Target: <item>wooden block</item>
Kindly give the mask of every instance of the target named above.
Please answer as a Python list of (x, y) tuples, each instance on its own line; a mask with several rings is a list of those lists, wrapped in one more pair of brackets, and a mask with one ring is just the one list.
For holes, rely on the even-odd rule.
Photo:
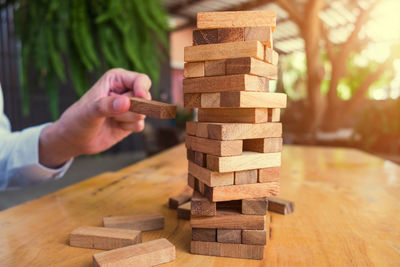
[(248, 27), (244, 28), (244, 41), (251, 41), (256, 40), (260, 41), (265, 45), (271, 48), (272, 46), (272, 28), (270, 27), (263, 26), (261, 27)]
[(206, 229), (196, 228), (192, 228), (192, 240), (197, 241), (202, 241), (215, 242), (217, 241), (216, 236), (216, 229)]
[(179, 206), (187, 202), (189, 202), (193, 193), (193, 189), (189, 187), (186, 186), (182, 192), (175, 196), (169, 198), (169, 208), (173, 209), (177, 209), (178, 207)]
[(195, 186), (195, 190), (196, 190), (202, 194), (204, 195), (205, 193), (205, 186), (203, 182), (197, 179), (196, 180), (197, 182), (195, 184), (196, 188)]
[(184, 48), (184, 62), (195, 62), (204, 61), (225, 59), (229, 58), (244, 57), (254, 57), (263, 60), (265, 57), (265, 49), (262, 43), (258, 41), (248, 41), (244, 42), (224, 43), (202, 45), (194, 46), (189, 46)]
[(265, 217), (257, 215), (244, 215), (237, 211), (229, 210), (217, 210), (217, 214), (214, 216), (191, 216), (190, 224), (192, 228), (207, 228), (230, 229), (256, 229), (263, 230), (265, 225)]
[(268, 210), (274, 212), (281, 214), (285, 214), (284, 215), (292, 213), (294, 210), (295, 205), (294, 202), (278, 198), (274, 197), (269, 197), (268, 200)]
[(192, 161), (194, 161), (195, 157), (195, 151), (194, 151), (187, 149), (187, 160)]
[(262, 77), (253, 76), (245, 74), (236, 74), (238, 75), (217, 76), (186, 79), (183, 80), (183, 93), (199, 93), (231, 91), (264, 91), (268, 89), (268, 83), (266, 78)]
[(141, 98), (134, 97), (130, 97), (130, 101), (131, 103), (130, 107), (130, 111), (137, 113), (146, 115), (153, 118), (164, 119), (176, 118), (176, 106), (174, 105), (164, 103), (152, 100), (149, 100)]
[(141, 232), (137, 230), (121, 229), (116, 229), (100, 227), (88, 226), (82, 226), (70, 232), (70, 246), (86, 248), (97, 249), (110, 250), (143, 242), (142, 241)]
[(204, 30), (193, 30), (193, 43), (194, 47), (196, 45), (213, 44), (218, 43), (218, 29), (208, 29)]
[(270, 109), (269, 112), (268, 117), (268, 121), (273, 122), (279, 122), (280, 120), (280, 108), (272, 108), (274, 109)]
[(93, 255), (93, 265), (96, 267), (112, 267), (116, 266), (120, 267), (131, 266), (153, 266), (169, 262), (174, 261), (176, 256), (175, 251), (175, 246), (166, 239), (162, 237), (162, 239), (153, 240), (148, 242), (142, 243), (113, 250), (99, 253)]
[(230, 28), (245, 27), (250, 27), (265, 26), (276, 27), (276, 11), (270, 10), (263, 10), (261, 11), (237, 11), (215, 12), (199, 12), (197, 15), (197, 28), (200, 29)]
[(234, 182), (236, 185), (241, 184), (250, 184), (257, 183), (258, 179), (258, 171), (256, 168), (255, 170), (251, 170), (237, 171), (234, 173), (235, 177), (235, 182)]
[(178, 219), (190, 220), (191, 208), (191, 203), (190, 201), (180, 205), (177, 209), (177, 215)]
[(189, 174), (188, 175), (188, 186), (190, 186), (193, 190), (195, 187), (195, 183), (196, 179), (193, 175)]
[(197, 108), (201, 108), (199, 107), (205, 108), (209, 108), (220, 107), (220, 102), (221, 102), (220, 98), (221, 94), (219, 93), (202, 93), (201, 96), (200, 106), (197, 106)]
[(127, 216), (121, 216), (103, 217), (103, 227), (116, 228), (131, 229), (144, 231), (148, 231), (162, 229), (164, 228), (164, 216), (160, 212), (155, 213), (138, 214)]
[(221, 92), (221, 107), (239, 107), (246, 108), (244, 107), (253, 108), (282, 108), (286, 107), (287, 95), (282, 93), (257, 92)]
[(194, 163), (190, 161), (188, 163), (188, 172), (195, 177), (207, 185), (211, 187), (228, 185), (232, 185), (234, 182), (234, 173), (232, 172), (221, 173), (217, 172), (213, 172), (205, 168), (203, 168)]
[(205, 168), (206, 166), (206, 154), (201, 152), (195, 151), (194, 154), (194, 163), (195, 163), (200, 166)]
[(265, 56), (264, 60), (269, 63), (273, 65), (278, 65), (279, 58), (279, 54), (271, 48), (270, 48), (267, 46), (265, 46)]
[[(234, 140), (224, 141), (202, 138), (191, 136), (186, 136), (186, 146), (188, 149), (208, 154), (220, 156), (230, 156), (239, 155), (242, 153), (243, 141), (241, 140)], [(196, 152), (195, 154), (195, 161), (196, 159)], [(205, 166), (201, 164), (197, 165)]]
[(268, 207), (268, 200), (265, 198), (257, 198), (255, 199), (243, 199), (242, 202), (242, 214), (255, 215), (266, 215)]
[(192, 94), (184, 94), (184, 108), (189, 109), (191, 109), (196, 108), (201, 106), (201, 94), (199, 93), (194, 93)]
[(232, 201), (228, 201), (216, 202), (217, 208), (217, 210), (224, 209), (233, 210), (237, 210), (235, 211), (241, 212), (242, 205), (242, 201), (240, 200), (234, 200)]
[(263, 123), (267, 122), (268, 118), (268, 109), (264, 108), (210, 108), (204, 109), (202, 108), (198, 110), (198, 122), (209, 122), (232, 123)]
[(198, 192), (194, 191), (193, 196), (191, 202), (191, 215), (204, 216), (215, 216), (216, 214), (216, 203), (210, 201), (205, 197)]
[(210, 187), (206, 186), (205, 189), (205, 196), (211, 201), (215, 202), (236, 200), (245, 199), (266, 197), (275, 196), (279, 194), (279, 182), (270, 182), (268, 183), (263, 183), (240, 185), (235, 185), (214, 187)]
[(197, 126), (197, 122), (192, 121), (188, 121), (187, 123), (186, 121), (186, 133), (189, 135), (196, 135)]
[(219, 28), (218, 31), (218, 38), (217, 42), (219, 43), (236, 42), (243, 42), (244, 40), (244, 28)]
[(243, 150), (246, 151), (250, 151), (262, 153), (273, 153), (280, 152), (282, 151), (283, 139), (279, 137), (275, 138), (271, 138), (255, 139), (247, 139), (243, 140)]
[(184, 77), (187, 78), (201, 77), (205, 76), (205, 66), (204, 62), (191, 62), (189, 63), (185, 63), (184, 66)]
[(277, 167), (281, 165), (281, 153), (261, 153), (245, 151), (241, 155), (237, 156), (225, 157), (220, 157), (212, 155), (207, 155), (207, 168), (213, 171), (222, 172), (226, 172), (246, 170), (257, 169), (262, 168), (273, 167)]
[(233, 243), (240, 244), (241, 242), (241, 234), (242, 230), (223, 229), (217, 229), (217, 242), (224, 243)]
[(206, 61), (205, 64), (205, 76), (215, 76), (224, 75), (226, 74), (225, 69), (225, 60), (214, 60), (212, 61)]
[(268, 167), (270, 168), (266, 168), (258, 169), (258, 182), (261, 183), (271, 182), (275, 181), (279, 181), (280, 173), (280, 167)]
[(234, 258), (253, 259), (258, 260), (263, 259), (264, 250), (264, 246), (258, 245), (238, 244), (211, 242), (195, 241), (191, 241), (191, 246), (190, 251), (192, 254), (196, 254), (213, 256), (230, 257)]
[(266, 245), (267, 241), (267, 235), (269, 234), (269, 230), (268, 232), (265, 230), (242, 230), (242, 242), (243, 244), (260, 245)]
[(226, 75), (241, 74), (248, 74), (260, 76), (265, 77), (272, 80), (276, 80), (277, 78), (278, 70), (277, 66), (251, 57), (243, 57), (239, 58), (235, 58), (227, 59), (225, 68), (226, 72)]

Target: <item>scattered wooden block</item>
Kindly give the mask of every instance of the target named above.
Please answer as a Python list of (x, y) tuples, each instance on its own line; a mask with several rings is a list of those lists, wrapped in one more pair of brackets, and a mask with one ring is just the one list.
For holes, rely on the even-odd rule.
[(148, 242), (142, 243), (113, 250), (99, 253), (93, 255), (93, 265), (97, 267), (111, 267), (116, 266), (120, 267), (129, 266), (153, 266), (169, 262), (174, 261), (176, 256), (175, 253), (175, 246), (166, 239), (162, 237), (162, 239), (153, 240)]
[(270, 109), (269, 112), (268, 117), (268, 121), (273, 122), (279, 122), (280, 120), (280, 108), (272, 108), (274, 109)]
[(189, 46), (184, 48), (184, 62), (194, 62), (216, 60), (231, 58), (242, 57), (254, 57), (263, 60), (265, 56), (265, 49), (262, 43), (258, 41), (245, 41), (247, 42), (224, 43), (193, 46)]
[(180, 205), (177, 209), (177, 215), (178, 219), (190, 220), (191, 208), (191, 203), (190, 201)]
[(214, 187), (210, 187), (206, 186), (204, 195), (211, 201), (215, 202), (236, 200), (266, 197), (274, 196), (278, 195), (279, 191), (279, 186), (280, 188), (279, 182), (271, 182), (267, 183), (263, 183), (240, 185), (235, 185)]
[(216, 203), (210, 201), (205, 197), (198, 192), (194, 191), (191, 203), (191, 215), (202, 216), (215, 216), (216, 214)]
[(279, 58), (279, 54), (271, 48), (270, 48), (267, 46), (265, 46), (265, 56), (264, 60), (269, 63), (273, 65), (278, 65)]
[(184, 108), (190, 109), (192, 108), (196, 108), (201, 106), (201, 94), (199, 93), (194, 93), (192, 94), (184, 94)]
[(275, 153), (280, 152), (282, 151), (283, 139), (279, 137), (275, 137), (277, 138), (272, 138), (252, 139), (247, 139), (243, 140), (243, 150), (246, 151), (250, 151), (262, 153)]
[(169, 198), (169, 208), (173, 209), (177, 209), (178, 207), (179, 206), (187, 202), (189, 202), (193, 193), (193, 189), (189, 187), (186, 186), (183, 191), (179, 194), (175, 196)]
[(268, 206), (268, 200), (265, 198), (258, 198), (254, 199), (243, 199), (242, 202), (242, 214), (255, 215), (265, 215), (267, 214)]
[(252, 259), (259, 260), (263, 258), (264, 250), (264, 246), (258, 245), (238, 244), (211, 242), (195, 241), (191, 241), (191, 246), (190, 251), (192, 254), (196, 254), (214, 256), (228, 257), (248, 259)]
[(235, 177), (235, 179), (234, 184), (238, 185), (239, 184), (253, 184), (258, 182), (258, 172), (255, 168), (255, 170), (251, 170), (237, 171), (234, 173)]
[(227, 75), (240, 74), (248, 74), (260, 76), (265, 77), (272, 80), (276, 80), (277, 78), (278, 70), (277, 66), (268, 63), (251, 57), (242, 57), (240, 58), (231, 58), (226, 60), (226, 65), (225, 69)]
[(241, 234), (242, 230), (221, 229), (217, 229), (217, 242), (224, 243), (234, 243), (238, 244), (242, 243), (241, 240)]
[(265, 225), (265, 217), (258, 215), (244, 215), (237, 211), (229, 210), (217, 210), (217, 214), (214, 216), (192, 216), (190, 222), (192, 228), (206, 228), (229, 229), (256, 229), (263, 230)]
[(267, 236), (269, 233), (265, 230), (242, 230), (242, 242), (243, 244), (260, 245), (266, 245), (267, 241)]
[(280, 167), (271, 167), (267, 168), (263, 168), (258, 170), (258, 182), (261, 183), (271, 182), (275, 181), (279, 181), (280, 171)]
[(217, 76), (186, 79), (183, 80), (183, 93), (199, 93), (231, 91), (266, 91), (268, 88), (268, 82), (266, 78), (262, 77), (253, 76), (245, 74), (236, 74), (238, 75)]
[(189, 174), (188, 175), (188, 186), (190, 186), (193, 190), (195, 187), (195, 185), (196, 179), (193, 175)]
[[(186, 136), (186, 146), (188, 149), (207, 154), (222, 156), (230, 156), (239, 155), (242, 153), (243, 141), (241, 140), (235, 140), (223, 141), (211, 139), (202, 138), (193, 136)], [(203, 154), (200, 154), (201, 158), (203, 158)], [(201, 166), (204, 166), (204, 164), (197, 164)], [(196, 160), (196, 152), (195, 154), (195, 162)], [(203, 159), (200, 161), (203, 162)]]
[(187, 78), (201, 77), (205, 76), (205, 66), (204, 62), (191, 62), (189, 63), (185, 63), (184, 66), (184, 77)]
[(109, 250), (127, 246), (143, 242), (142, 241), (141, 232), (136, 230), (120, 229), (116, 229), (100, 227), (88, 226), (82, 226), (70, 232), (70, 246), (86, 248), (97, 249)]
[(269, 197), (268, 200), (268, 210), (274, 212), (281, 214), (285, 214), (284, 215), (292, 213), (294, 210), (294, 206), (295, 206), (294, 202), (287, 200), (282, 199), (274, 197)]
[(196, 228), (192, 228), (192, 240), (196, 241), (200, 241), (215, 242), (217, 241), (216, 233), (216, 229), (206, 229)]
[(198, 151), (195, 151), (194, 156), (194, 163), (195, 163), (200, 166), (205, 168), (206, 166), (206, 154)]
[(273, 167), (277, 167), (281, 165), (281, 153), (259, 153), (255, 152), (243, 151), (242, 155), (237, 156), (225, 157), (220, 157), (212, 155), (207, 155), (207, 168), (213, 171), (222, 172), (226, 172), (246, 170), (257, 169), (262, 168)]
[(164, 103), (152, 100), (142, 99), (144, 98), (131, 97), (130, 100), (131, 102), (130, 111), (146, 115), (153, 118), (164, 119), (176, 118), (176, 106), (174, 105)]
[(286, 107), (287, 98), (286, 94), (280, 93), (258, 92), (222, 92), (221, 95), (221, 107), (241, 107), (246, 108), (244, 107), (253, 108), (282, 108)]
[(263, 10), (261, 11), (254, 11), (214, 12), (199, 12), (197, 15), (197, 28), (200, 29), (230, 28), (245, 27), (254, 27), (263, 26), (276, 27), (276, 11), (270, 10)]
[(205, 64), (205, 76), (217, 76), (224, 75), (226, 74), (225, 69), (225, 60), (214, 60), (212, 61), (206, 61)]
[(272, 48), (273, 44), (272, 31), (272, 27), (260, 26), (262, 27), (248, 27), (244, 28), (244, 41), (247, 41), (258, 40), (268, 47)]
[(210, 122), (231, 123), (263, 123), (267, 122), (268, 118), (268, 109), (264, 108), (209, 108), (205, 109), (198, 109), (198, 122)]
[(157, 212), (158, 213), (153, 213), (139, 214), (127, 216), (123, 216), (103, 217), (103, 227), (116, 228), (131, 229), (144, 231), (148, 231), (162, 229), (164, 228), (164, 217), (161, 213)]
[(234, 173), (232, 172), (221, 173), (219, 172), (213, 172), (205, 168), (201, 167), (194, 163), (190, 161), (188, 163), (188, 172), (202, 182), (211, 187), (228, 185), (232, 185), (234, 182)]

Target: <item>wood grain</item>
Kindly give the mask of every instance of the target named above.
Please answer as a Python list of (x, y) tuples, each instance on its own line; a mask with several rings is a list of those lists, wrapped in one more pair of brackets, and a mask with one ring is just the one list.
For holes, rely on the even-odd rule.
[(190, 161), (188, 163), (188, 172), (202, 182), (211, 187), (228, 185), (232, 185), (234, 182), (234, 173), (232, 172), (227, 172), (223, 173), (210, 171), (210, 170), (202, 167)]
[(241, 235), (242, 230), (223, 229), (217, 229), (217, 242), (224, 243), (233, 243), (240, 244), (241, 242)]
[(184, 94), (184, 108), (189, 109), (196, 108), (200, 106), (201, 106), (201, 94), (199, 93), (194, 93), (192, 94)]
[(225, 59), (221, 60), (219, 60), (205, 61), (205, 76), (215, 76), (226, 75), (225, 66)]
[(192, 228), (192, 240), (196, 241), (200, 241), (215, 242), (217, 241), (216, 230), (217, 229), (209, 229), (203, 228), (205, 229), (199, 228)]
[(265, 198), (255, 198), (253, 199), (243, 199), (242, 202), (242, 214), (255, 215), (266, 215), (268, 208), (268, 200)]
[[(194, 254), (207, 255), (213, 256), (228, 257), (259, 260), (263, 259), (264, 250), (264, 246), (256, 245), (236, 244), (213, 242), (191, 241), (190, 252)], [(257, 261), (257, 266), (260, 265)]]
[(261, 183), (276, 181), (279, 181), (280, 175), (280, 167), (270, 167), (268, 168), (264, 168), (258, 169), (258, 182)]
[[(242, 153), (243, 141), (241, 140), (231, 140), (225, 141), (210, 139), (203, 138), (192, 136), (186, 136), (185, 141), (186, 146), (188, 149), (212, 155), (223, 156), (230, 156), (239, 155)], [(196, 153), (195, 156), (196, 158)]]
[(205, 108), (209, 108), (220, 107), (221, 98), (221, 94), (219, 93), (202, 93), (201, 95), (200, 106), (195, 107), (197, 108), (201, 108), (199, 107)]
[(187, 78), (201, 77), (205, 76), (205, 63), (203, 62), (190, 62), (184, 64), (184, 77)]
[(271, 48), (273, 45), (272, 31), (272, 27), (260, 26), (262, 27), (248, 27), (244, 28), (244, 41), (249, 41), (256, 40), (260, 41), (265, 45)]
[(269, 234), (269, 230), (268, 232), (265, 230), (242, 230), (242, 242), (243, 244), (260, 245), (266, 245), (267, 241), (267, 235)]
[(268, 121), (273, 122), (279, 122), (280, 120), (280, 108), (272, 108), (274, 109), (270, 109), (269, 112), (268, 117)]
[(253, 139), (249, 139), (243, 140), (243, 150), (246, 151), (250, 151), (262, 153), (274, 153), (281, 152), (282, 150), (283, 143), (283, 139), (279, 137), (275, 138), (267, 138)]
[(186, 124), (186, 134), (191, 135), (196, 135), (197, 126), (197, 122), (191, 121), (187, 121)]
[(281, 214), (285, 214), (283, 215), (289, 214), (294, 212), (294, 208), (295, 206), (294, 202), (287, 200), (279, 198), (273, 197), (269, 197), (268, 200), (268, 210), (274, 212)]
[(216, 203), (210, 201), (205, 197), (198, 192), (194, 191), (193, 196), (191, 202), (191, 215), (200, 216), (215, 216), (217, 211), (216, 207)]
[(164, 103), (152, 100), (142, 99), (144, 98), (131, 97), (130, 100), (131, 104), (130, 107), (130, 111), (137, 113), (146, 115), (152, 118), (165, 119), (175, 118), (176, 114), (176, 106), (174, 105)]
[(280, 93), (258, 92), (222, 92), (221, 95), (221, 107), (243, 107), (254, 108), (286, 108), (287, 98), (286, 94)]
[(250, 184), (257, 183), (258, 181), (258, 170), (254, 170), (235, 171), (234, 173), (234, 177), (235, 176), (234, 180), (234, 184)]
[(279, 54), (275, 51), (267, 46), (265, 46), (265, 53), (264, 60), (269, 63), (273, 65), (278, 65), (279, 58)]
[(191, 160), (195, 163), (200, 166), (205, 168), (206, 166), (206, 154), (198, 151), (194, 151), (194, 160)]
[(201, 12), (197, 13), (197, 28), (200, 29), (227, 28), (242, 27), (252, 27), (265, 26), (276, 27), (276, 12), (272, 10), (263, 10), (261, 11), (242, 11), (228, 12), (230, 11), (222, 12)]
[(189, 187), (185, 187), (185, 189), (177, 195), (174, 196), (169, 198), (169, 208), (173, 209), (177, 209), (178, 207), (179, 206), (187, 202), (189, 202), (193, 193), (193, 189)]
[(177, 209), (177, 215), (178, 219), (190, 220), (191, 208), (191, 203), (190, 201), (180, 205)]
[(204, 30), (193, 30), (193, 43), (194, 47), (196, 45), (213, 44), (218, 43), (218, 29), (208, 29)]
[(255, 75), (268, 78), (268, 79), (275, 80), (277, 79), (278, 70), (277, 66), (251, 57), (243, 57), (239, 58), (234, 58), (226, 59), (225, 65), (225, 70), (227, 75), (240, 74), (248, 74)]
[(209, 122), (232, 123), (263, 123), (267, 122), (268, 118), (268, 109), (264, 108), (206, 108), (206, 109), (202, 108), (198, 110), (198, 122)]
[(125, 216), (119, 216), (103, 217), (103, 226), (105, 227), (116, 228), (131, 229), (144, 231), (148, 231), (162, 229), (164, 226), (164, 216), (160, 213), (146, 213), (142, 214), (138, 214)]

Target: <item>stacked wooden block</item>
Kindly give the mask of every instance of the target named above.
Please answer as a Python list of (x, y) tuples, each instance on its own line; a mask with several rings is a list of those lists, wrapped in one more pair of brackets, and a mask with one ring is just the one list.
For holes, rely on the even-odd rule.
[(197, 19), (197, 29), (193, 33), (193, 46), (185, 48), (185, 62), (183, 87), (185, 108), (198, 108), (198, 122), (187, 122), (187, 133), (186, 142), (188, 162), (188, 184), (195, 190), (191, 202), (191, 222), (192, 231), (191, 252), (197, 254), (255, 259), (262, 259), (269, 231), (267, 213), (267, 197), (277, 195), (279, 191), (279, 176), (281, 161), (282, 139), (282, 126), (280, 122), (280, 109), (286, 107), (286, 94), (269, 92), (269, 79), (276, 79), (278, 55), (273, 49), (272, 33), (275, 27), (276, 15), (274, 11), (245, 11), (243, 12), (217, 12), (199, 13)]

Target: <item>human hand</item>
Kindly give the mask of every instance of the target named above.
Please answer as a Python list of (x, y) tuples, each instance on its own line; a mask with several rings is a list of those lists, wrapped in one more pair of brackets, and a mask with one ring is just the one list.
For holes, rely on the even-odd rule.
[(135, 113), (129, 111), (130, 103), (129, 97), (133, 96), (151, 99), (149, 91), (151, 85), (151, 81), (147, 75), (129, 71), (122, 69), (112, 69), (105, 73), (93, 86), (90, 90), (64, 112), (59, 120), (44, 128), (41, 134), (39, 144), (39, 157), (40, 163), (48, 167), (53, 168), (61, 165), (73, 157), (84, 154), (94, 154), (105, 150), (117, 143), (133, 132), (141, 132), (144, 128), (144, 123), (145, 115)]

